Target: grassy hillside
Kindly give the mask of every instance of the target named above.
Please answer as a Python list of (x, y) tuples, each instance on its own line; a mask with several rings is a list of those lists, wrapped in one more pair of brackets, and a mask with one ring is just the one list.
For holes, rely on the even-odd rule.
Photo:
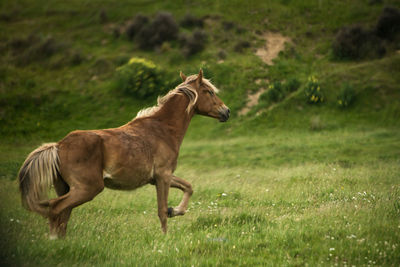
[[(119, 95), (117, 90), (111, 90), (116, 68), (133, 56), (147, 58), (174, 77), (178, 77), (179, 70), (192, 74), (202, 66), (218, 87), (222, 88), (222, 97), (232, 109), (234, 116), (244, 106), (248, 93), (268, 84), (255, 85), (257, 79), (272, 81), (296, 78), (304, 85), (310, 75), (317, 76), (327, 97), (320, 113), (335, 112), (334, 117), (343, 117), (343, 112), (334, 109), (340, 85), (345, 81), (353, 84), (359, 97), (354, 109), (344, 113), (363, 118), (368, 122), (372, 113), (389, 120), (388, 124), (395, 123), (391, 118), (398, 116), (399, 55), (391, 50), (385, 58), (370, 61), (346, 62), (332, 60), (331, 47), (335, 34), (342, 26), (354, 23), (360, 23), (367, 26), (375, 24), (384, 4), (369, 5), (363, 1), (353, 1), (343, 4), (332, 1), (284, 1), (253, 1), (245, 6), (239, 1), (196, 2), (189, 4), (177, 1), (173, 3), (139, 1), (116, 4), (110, 1), (77, 2), (34, 2), (14, 1), (2, 3), (1, 46), (0, 84), (2, 105), (1, 118), (2, 127), (1, 133), (6, 139), (18, 137), (27, 138), (40, 136), (44, 139), (59, 138), (72, 129), (111, 127), (119, 125), (131, 119), (138, 109), (154, 104), (155, 97), (140, 100)], [(120, 30), (138, 12), (152, 16), (159, 10), (170, 11), (178, 22), (188, 13), (200, 17), (209, 16), (204, 29), (209, 38), (204, 51), (189, 58), (184, 57), (177, 43), (171, 42), (169, 50), (160, 52), (142, 51), (123, 34), (117, 39), (112, 30)], [(292, 42), (272, 67), (267, 67), (254, 53), (254, 49), (262, 43), (257, 34), (264, 31), (278, 31), (291, 38)], [(235, 51), (234, 47), (242, 40), (250, 42), (251, 47), (240, 52)], [(310, 108), (299, 98), (296, 104), (306, 113)], [(221, 49), (226, 53), (226, 59), (220, 64), (217, 55)], [(278, 115), (278, 120), (288, 121), (286, 115)], [(268, 119), (266, 124), (262, 123), (257, 128), (270, 127)], [(237, 128), (246, 123), (241, 122), (231, 127)], [(396, 1), (387, 1), (388, 4), (396, 5)], [(230, 22), (233, 29), (226, 30)], [(181, 32), (189, 32), (182, 27)]]
[[(400, 258), (398, 227), (400, 212), (399, 176), (400, 140), (400, 56), (397, 42), (383, 41), (387, 53), (383, 56), (358, 59), (338, 59), (333, 53), (332, 44), (341, 27), (356, 24), (371, 30), (375, 28), (385, 6), (400, 7), (400, 2), (395, 0), (379, 1), (356, 0), (352, 1), (184, 1), (0, 1), (0, 176), (1, 262), (11, 265), (183, 265), (334, 265), (396, 265)], [(195, 190), (188, 215), (169, 220), (170, 233), (164, 237), (159, 229), (154, 188), (150, 186), (129, 193), (106, 190), (93, 201), (74, 210), (66, 240), (53, 242), (47, 240), (47, 222), (21, 208), (15, 180), (16, 174), (26, 155), (41, 143), (59, 140), (72, 130), (116, 127), (132, 119), (140, 109), (155, 104), (157, 94), (141, 98), (126, 94), (118, 87), (117, 71), (133, 57), (148, 59), (156, 65), (161, 77), (172, 87), (179, 82), (179, 71), (189, 74), (196, 73), (200, 67), (221, 91), (220, 96), (233, 112), (229, 122), (221, 124), (209, 118), (195, 117), (191, 124), (180, 155), (177, 174), (192, 182)], [(125, 31), (136, 15), (140, 13), (152, 20), (160, 10), (170, 12), (179, 26), (179, 38), (162, 43), (159, 47), (142, 50), (138, 39), (130, 40)], [(264, 45), (263, 32), (278, 32), (291, 40), (269, 67), (254, 52)], [(196, 30), (207, 36), (204, 49), (188, 57), (182, 42), (182, 35), (189, 39)], [(273, 103), (268, 98), (269, 87), (280, 82), (285, 87), (291, 79), (298, 81), (300, 86)], [(311, 104), (304, 92), (313, 76), (324, 97), (323, 103)], [(237, 113), (246, 105), (248, 95), (263, 89), (268, 90), (246, 116)], [(345, 86), (351, 87), (354, 100), (349, 107), (342, 108), (337, 104)], [(204, 26), (200, 29), (179, 25), (189, 14), (202, 19)], [(177, 205), (181, 196), (180, 192), (171, 191), (170, 203)]]

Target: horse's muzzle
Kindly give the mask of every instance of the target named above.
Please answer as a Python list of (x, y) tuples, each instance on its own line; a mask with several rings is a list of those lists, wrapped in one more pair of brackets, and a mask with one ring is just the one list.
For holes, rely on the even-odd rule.
[(226, 107), (224, 107), (224, 108), (220, 110), (220, 116), (219, 121), (221, 122), (225, 122), (229, 119), (230, 115), (230, 109)]

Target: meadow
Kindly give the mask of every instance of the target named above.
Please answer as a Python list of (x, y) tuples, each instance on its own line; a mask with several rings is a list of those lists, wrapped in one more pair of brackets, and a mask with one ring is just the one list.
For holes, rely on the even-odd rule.
[[(400, 261), (400, 65), (399, 47), (385, 40), (386, 54), (377, 58), (339, 59), (332, 54), (332, 43), (340, 28), (357, 23), (373, 29), (385, 5), (400, 7), (399, 1), (249, 1), (245, 4), (241, 1), (88, 1), (34, 1), (1, 1), (0, 27), (0, 265), (5, 266), (397, 266)], [(220, 96), (233, 112), (227, 124), (199, 116), (193, 119), (181, 148), (176, 175), (192, 183), (194, 192), (186, 215), (168, 219), (168, 234), (162, 234), (157, 213), (155, 186), (147, 185), (130, 193), (106, 189), (93, 200), (73, 210), (65, 239), (49, 240), (47, 220), (22, 208), (16, 175), (27, 154), (42, 143), (58, 141), (72, 130), (117, 127), (131, 120), (140, 109), (154, 104), (157, 94), (142, 98), (121, 92), (116, 86), (116, 72), (132, 58), (141, 58), (152, 62), (171, 86), (178, 83), (180, 69), (186, 74), (196, 73), (200, 67), (221, 91)], [(170, 12), (179, 23), (188, 12), (205, 20), (202, 30), (209, 36), (202, 50), (188, 57), (178, 40), (167, 41), (155, 49), (143, 50), (125, 35), (126, 23), (139, 13), (153, 18), (159, 10)], [(266, 65), (254, 52), (266, 41), (259, 37), (266, 31), (278, 32), (291, 39), (271, 65)], [(274, 102), (266, 95), (244, 115), (237, 115), (246, 104), (248, 95), (281, 83), (285, 87), (291, 79), (299, 82), (299, 87), (289, 92), (284, 91)], [(311, 103), (304, 93), (313, 77), (324, 96), (324, 102)], [(340, 91), (347, 86), (351, 88), (352, 104), (345, 107), (337, 105), (344, 98)], [(170, 189), (169, 206), (176, 206), (183, 195), (179, 190)], [(180, 32), (190, 37), (193, 30), (179, 26)]]
[[(390, 266), (398, 263), (400, 253), (399, 242), (400, 238), (399, 221), (400, 206), (399, 163), (400, 137), (397, 131), (385, 129), (353, 129), (328, 132), (289, 132), (274, 130), (264, 136), (247, 136), (213, 140), (185, 141), (180, 156), (180, 163), (176, 174), (192, 182), (195, 192), (191, 200), (188, 214), (170, 219), (168, 235), (162, 235), (157, 215), (155, 188), (150, 185), (132, 192), (120, 192), (107, 189), (92, 201), (75, 209), (70, 220), (66, 240), (49, 241), (46, 221), (35, 214), (26, 212), (20, 204), (16, 181), (3, 178), (1, 190), (1, 227), (3, 261), (7, 264), (37, 266), (47, 265), (112, 266), (122, 265), (133, 266), (216, 266), (327, 265), (356, 266), (365, 265)], [(180, 202), (181, 192), (171, 189), (169, 203), (175, 205)]]

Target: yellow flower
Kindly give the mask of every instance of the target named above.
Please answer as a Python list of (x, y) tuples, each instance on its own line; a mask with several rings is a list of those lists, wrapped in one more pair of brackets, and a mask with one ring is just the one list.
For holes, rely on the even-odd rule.
[(339, 105), (342, 105), (342, 101), (340, 99), (338, 102)]
[(312, 101), (314, 101), (315, 97), (316, 96), (312, 95), (311, 100)]
[(320, 87), (318, 85), (317, 91), (320, 91)]
[(315, 83), (316, 81), (317, 83), (317, 80), (314, 75), (312, 75), (310, 80)]

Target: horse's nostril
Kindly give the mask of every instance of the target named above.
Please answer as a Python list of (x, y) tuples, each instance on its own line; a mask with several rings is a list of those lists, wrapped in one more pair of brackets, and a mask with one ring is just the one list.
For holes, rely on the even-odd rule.
[(228, 107), (227, 112), (229, 116), (230, 113), (230, 109)]

